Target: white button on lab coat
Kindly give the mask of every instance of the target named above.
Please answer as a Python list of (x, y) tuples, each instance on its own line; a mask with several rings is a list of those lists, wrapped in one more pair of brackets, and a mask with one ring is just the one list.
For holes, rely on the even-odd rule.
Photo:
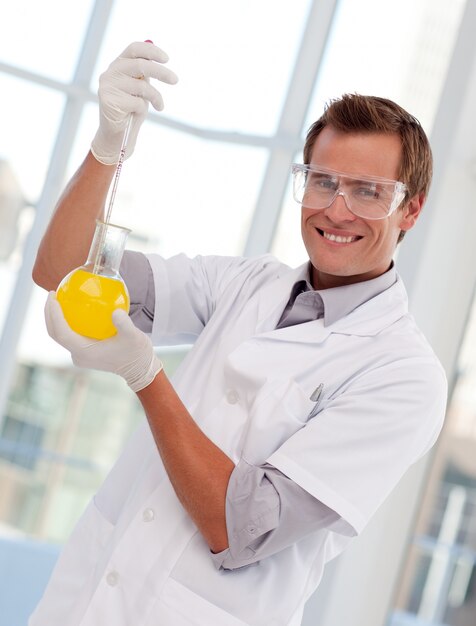
[[(141, 426), (83, 516), (63, 552), (43, 600), (29, 626), (97, 626), (108, 623), (118, 626), (183, 626), (193, 624), (200, 626), (297, 626), (300, 622), (304, 603), (319, 583), (325, 563), (342, 551), (354, 535), (358, 534), (410, 465), (428, 451), (441, 429), (446, 399), (446, 378), (440, 365), (409, 313), (402, 280), (327, 328), (321, 320), (275, 330), (294, 282), (305, 276), (306, 266), (292, 270), (268, 256), (253, 260), (215, 257), (188, 259), (183, 254), (166, 261), (151, 254), (157, 300), (152, 336), (156, 344), (196, 343), (175, 375), (174, 386), (201, 429), (235, 461), (243, 458), (254, 465), (269, 462), (342, 517), (334, 526), (301, 539), (282, 551), (247, 567), (230, 571), (216, 570), (205, 542), (178, 501), (168, 479), (146, 423)], [(103, 581), (111, 569), (121, 574), (114, 589)], [(154, 511), (153, 523), (145, 523), (147, 511)]]
[(239, 398), (239, 397), (238, 393), (234, 390), (231, 390), (226, 393), (227, 401), (231, 404), (235, 404), (238, 402)]
[(108, 585), (112, 587), (116, 586), (118, 584), (119, 580), (119, 575), (116, 571), (112, 571), (107, 574), (106, 579)]

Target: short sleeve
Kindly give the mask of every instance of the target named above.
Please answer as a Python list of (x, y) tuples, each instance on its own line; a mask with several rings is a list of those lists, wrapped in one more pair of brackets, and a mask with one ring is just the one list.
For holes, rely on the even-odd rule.
[(237, 569), (261, 560), (277, 553), (310, 534), (322, 531), (331, 531), (352, 537), (353, 531), (336, 513), (320, 502), (278, 470), (270, 465), (254, 466), (241, 459), (231, 475), (226, 498), (226, 517), (229, 547), (224, 551), (212, 556), (216, 568)]
[(147, 257), (152, 268), (155, 288), (155, 312), (152, 333), (153, 342), (160, 345), (193, 344), (202, 331), (219, 305), (224, 294), (234, 290), (238, 293), (251, 278), (263, 272), (268, 265), (282, 266), (273, 256), (267, 255), (253, 259), (238, 257), (200, 256), (190, 258), (181, 254), (165, 259), (158, 255), (151, 255)]
[(151, 266), (147, 258), (144, 254), (139, 252), (125, 250), (120, 268), (120, 273), (128, 289), (130, 300), (130, 310), (129, 315), (136, 326), (144, 332), (150, 333), (152, 330), (155, 306), (155, 291), (154, 280)]

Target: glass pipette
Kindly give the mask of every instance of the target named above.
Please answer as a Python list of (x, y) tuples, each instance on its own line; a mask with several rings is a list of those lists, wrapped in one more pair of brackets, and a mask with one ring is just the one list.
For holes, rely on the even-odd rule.
[[(110, 219), (118, 185), (123, 163), (124, 162), (126, 149), (133, 116), (131, 112), (128, 117), (121, 146), (118, 162), (117, 164), (107, 210), (105, 220), (105, 224), (110, 223)], [(103, 237), (98, 248), (93, 270), (93, 273), (97, 274), (101, 264), (100, 264), (105, 237)]]

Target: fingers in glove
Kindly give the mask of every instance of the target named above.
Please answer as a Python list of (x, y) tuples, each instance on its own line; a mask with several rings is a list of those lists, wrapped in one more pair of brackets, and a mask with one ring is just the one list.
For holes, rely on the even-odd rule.
[[(109, 100), (110, 106), (116, 106), (119, 110), (141, 114), (145, 113), (146, 107), (145, 103), (140, 103), (137, 99), (142, 98), (150, 102), (156, 110), (163, 110), (163, 100), (159, 91), (149, 83), (149, 79), (153, 78), (173, 85), (178, 79), (174, 73), (150, 61), (122, 59), (120, 65), (114, 70), (115, 78), (111, 80), (110, 69), (99, 77), (99, 94), (100, 100)], [(136, 97), (135, 101), (129, 97)]]
[[(102, 114), (109, 122), (114, 127), (117, 132), (123, 132), (127, 123), (127, 113), (136, 113), (136, 117), (140, 118), (140, 124), (146, 116), (148, 108), (148, 102), (138, 95), (125, 93), (121, 92), (115, 93), (110, 90), (105, 90), (99, 93), (101, 99), (108, 102), (108, 106), (103, 109)], [(155, 98), (158, 105), (163, 104), (161, 95), (158, 93), (150, 96)], [(123, 112), (123, 117), (117, 120), (113, 115), (119, 110)]]
[(129, 75), (135, 78), (144, 79), (153, 78), (165, 83), (173, 85), (177, 83), (178, 77), (174, 72), (163, 65), (168, 61), (168, 55), (159, 48), (151, 43), (145, 42), (136, 42), (128, 47), (111, 65), (109, 69), (113, 71)]
[(69, 328), (65, 319), (58, 301), (57, 302), (55, 291), (50, 291), (45, 306), (45, 319), (48, 335), (63, 346), (63, 335), (66, 329), (66, 336)]
[(54, 338), (55, 335), (54, 320), (52, 316), (52, 307), (54, 307), (53, 301), (56, 300), (55, 292), (51, 291), (48, 295), (44, 310), (45, 321), (48, 333), (50, 337)]
[(132, 321), (127, 313), (122, 309), (115, 309), (112, 314), (112, 321), (118, 332), (118, 335), (125, 337), (131, 337), (137, 335), (138, 332), (142, 334), (142, 331), (138, 330)]
[(65, 319), (60, 305), (56, 298), (55, 291), (49, 292), (45, 307), (45, 320), (48, 333), (51, 338), (70, 351), (74, 347), (90, 344), (92, 340), (81, 336), (73, 331), (69, 326)]
[[(149, 101), (156, 110), (162, 110), (164, 105), (162, 97), (159, 91), (146, 80), (142, 80), (124, 76), (122, 84), (123, 88), (127, 90), (128, 98), (127, 102), (124, 100), (125, 94), (118, 95), (122, 107), (129, 106), (131, 107), (130, 112), (143, 113), (143, 107), (147, 108), (145, 101)], [(135, 98), (135, 102), (129, 98)]]
[(169, 84), (175, 84), (178, 80), (177, 75), (171, 70), (163, 65), (151, 60), (140, 58), (130, 59), (132, 58), (117, 58), (111, 65), (100, 77), (100, 82), (108, 82), (112, 76), (119, 81), (124, 76), (128, 76), (139, 80), (144, 79), (154, 78), (162, 82)]
[(166, 63), (169, 59), (167, 53), (154, 44), (149, 41), (145, 42), (135, 42), (129, 45), (119, 56), (123, 58), (142, 58), (152, 60), (161, 63)]

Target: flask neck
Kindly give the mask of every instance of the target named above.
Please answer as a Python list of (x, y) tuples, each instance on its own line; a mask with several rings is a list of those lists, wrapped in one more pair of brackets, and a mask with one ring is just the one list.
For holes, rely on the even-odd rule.
[(107, 223), (97, 220), (96, 227), (86, 263), (85, 268), (90, 272), (114, 278), (119, 278), (119, 269), (122, 259), (126, 243), (130, 230), (113, 224)]

